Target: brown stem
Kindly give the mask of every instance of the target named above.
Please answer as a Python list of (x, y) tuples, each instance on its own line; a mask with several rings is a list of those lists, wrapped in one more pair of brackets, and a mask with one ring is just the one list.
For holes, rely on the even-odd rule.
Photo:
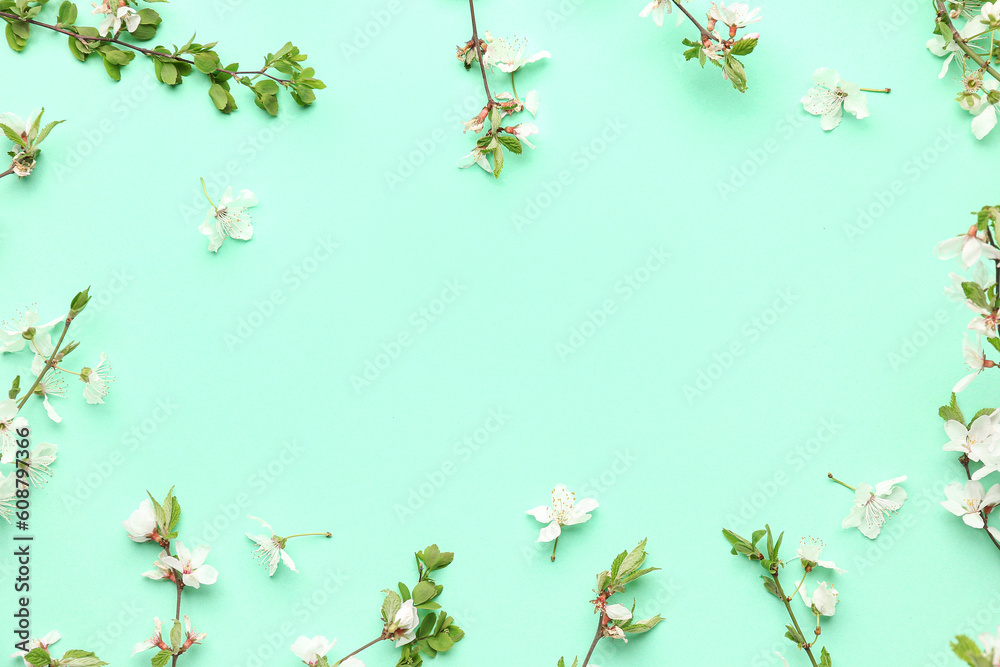
[(587, 667), (588, 664), (595, 650), (598, 643), (603, 636), (604, 622), (603, 613), (599, 622), (598, 628), (593, 641), (587, 654), (581, 666), (582, 667)]
[[(802, 632), (790, 604), (790, 599), (785, 594), (782, 588), (777, 574), (772, 571), (771, 575), (779, 595), (796, 630), (805, 641), (805, 636)], [(811, 644), (805, 643), (802, 647), (808, 656), (813, 667), (819, 667), (811, 651)]]
[(376, 644), (388, 638), (384, 632), (382, 635), (345, 656), (333, 664), (333, 667), (340, 665), (344, 661), (358, 654)]
[(31, 387), (19, 401), (17, 405), (18, 411), (23, 408), (27, 401), (41, 382), (46, 373), (55, 365), (56, 356), (64, 340), (69, 327), (73, 319), (72, 313), (66, 318), (62, 332), (45, 366), (39, 374)]
[(477, 29), (474, 4), (474, 0), (469, 0), (470, 12), (472, 27), (472, 39), (479, 63), (484, 87), (486, 93), (487, 101), (486, 107), (489, 109), (496, 104), (491, 94), (488, 82), (483, 55)]
[[(181, 578), (175, 576), (175, 581), (177, 592), (175, 616), (175, 620), (179, 621), (181, 617), (180, 615), (182, 595), (184, 584)], [(179, 655), (175, 653), (172, 656), (171, 666), (174, 667), (176, 666)]]
[(718, 42), (721, 41), (700, 24), (698, 20), (683, 6), (680, 0), (671, 0), (676, 7), (699, 29), (703, 39), (707, 39), (713, 41)]
[[(119, 45), (143, 54), (152, 58), (163, 58), (172, 61), (194, 65), (194, 61), (152, 49), (147, 49), (121, 40), (115, 37), (85, 37), (75, 32), (32, 19), (26, 19), (15, 14), (0, 11), (0, 17), (31, 24), (73, 37), (82, 43), (91, 42), (101, 42)], [(214, 71), (229, 74), (235, 78), (241, 75), (265, 76), (283, 85), (288, 85), (288, 80), (277, 77), (266, 73), (266, 68), (256, 71), (232, 71), (219, 68)]]
[(980, 55), (975, 52), (961, 36), (958, 30), (956, 30), (953, 24), (949, 13), (946, 9), (942, 0), (935, 0), (937, 11), (937, 18), (939, 22), (944, 24), (952, 33), (952, 38), (962, 51), (979, 65), (984, 70), (1000, 82), (1000, 73), (988, 64)]
[(11, 166), (8, 170), (2, 173), (0, 173), (0, 178), (13, 174), (14, 172), (13, 166)]

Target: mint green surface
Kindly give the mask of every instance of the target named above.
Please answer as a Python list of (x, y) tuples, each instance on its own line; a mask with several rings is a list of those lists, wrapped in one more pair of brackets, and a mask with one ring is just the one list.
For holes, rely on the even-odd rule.
[[(949, 665), (947, 642), (958, 632), (977, 634), (1000, 624), (1000, 601), (990, 585), (999, 557), (987, 539), (938, 506), (942, 484), (961, 478), (935, 412), (963, 371), (959, 341), (969, 315), (941, 294), (953, 265), (934, 258), (933, 244), (968, 227), (968, 212), (997, 199), (994, 179), (970, 177), (996, 158), (996, 135), (977, 143), (925, 43), (932, 24), (923, 3), (765, 4), (746, 96), (680, 57), (680, 40), (693, 31), (636, 17), (645, 2), (479, 2), (480, 28), (522, 36), (554, 56), (519, 76), (518, 90), (540, 90), (538, 149), (509, 159), (501, 179), (453, 166), (474, 142), (457, 123), (482, 107), (480, 82), (454, 59), (453, 47), (470, 36), (463, 2), (324, 4), (324, 8), (219, 0), (162, 4), (161, 41), (220, 40), (220, 52), (247, 65), (292, 38), (328, 85), (313, 109), (300, 110), (283, 96), (281, 117), (270, 119), (237, 90), (238, 111), (228, 118), (215, 111), (200, 80), (171, 91), (155, 82), (148, 62), (138, 59), (115, 85), (97, 62), (74, 62), (61, 37), (38, 32), (22, 55), (2, 50), (3, 109), (25, 113), (42, 104), (59, 125), (31, 179), (1, 181), (3, 317), (36, 301), (47, 319), (62, 313), (75, 291), (92, 284), (94, 299), (79, 327), (76, 365), (107, 352), (118, 377), (105, 406), (87, 406), (73, 383), (60, 426), (47, 421), (38, 403), (27, 409), (36, 438), (60, 444), (53, 482), (33, 499), (33, 618), (35, 635), (58, 628), (64, 648), (91, 648), (115, 665), (145, 665), (151, 653), (129, 659), (132, 645), (150, 635), (153, 616), (173, 617), (173, 588), (141, 578), (158, 549), (129, 542), (120, 525), (149, 490), (161, 498), (173, 484), (183, 507), (181, 540), (211, 545), (219, 583), (184, 594), (184, 611), (209, 638), (180, 661), (187, 666), (297, 665), (288, 647), (299, 634), (339, 637), (335, 658), (378, 636), (380, 590), (414, 578), (412, 552), (434, 542), (458, 555), (441, 577), (444, 603), (468, 635), (438, 666), (554, 665), (560, 655), (584, 654), (594, 633), (592, 579), (621, 550), (648, 536), (650, 563), (664, 569), (635, 588), (640, 610), (668, 619), (648, 635), (598, 649), (596, 665), (779, 665), (774, 650), (807, 664), (783, 636), (784, 610), (760, 586), (758, 567), (729, 556), (722, 526), (747, 534), (769, 521), (793, 548), (803, 534), (822, 538), (846, 575), (833, 576), (842, 601), (822, 636), (837, 665)], [(870, 117), (824, 133), (798, 102), (820, 65), (892, 95), (869, 94)], [(825, 479), (829, 471), (854, 485), (908, 474), (909, 501), (876, 542), (840, 526), (852, 494)], [(198, 177), (216, 194), (229, 183), (259, 195), (252, 242), (227, 241), (216, 256), (196, 229), (206, 213)], [(557, 482), (601, 501), (591, 523), (566, 530), (554, 565), (525, 510), (543, 503)], [(247, 512), (266, 518), (280, 533), (332, 530), (334, 539), (304, 538), (288, 545), (301, 574), (281, 569), (272, 580), (250, 559)], [(409, 343), (359, 391), (351, 380), (403, 335)], [(397, 654), (387, 643), (362, 654), (368, 666), (394, 666)], [(961, 398), (966, 409), (987, 404), (991, 387), (980, 381)], [(2, 380), (29, 367), (27, 354), (0, 358)], [(471, 447), (492, 414), (504, 422)], [(4, 583), (4, 615), (14, 606)]]

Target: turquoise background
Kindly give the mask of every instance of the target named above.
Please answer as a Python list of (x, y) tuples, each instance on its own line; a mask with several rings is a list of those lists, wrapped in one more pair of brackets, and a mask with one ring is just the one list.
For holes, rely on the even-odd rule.
[[(784, 611), (760, 586), (757, 567), (729, 556), (721, 526), (747, 534), (769, 521), (793, 548), (802, 535), (816, 535), (847, 574), (833, 577), (842, 600), (822, 636), (837, 664), (949, 665), (948, 642), (957, 632), (977, 634), (1000, 624), (1000, 598), (988, 582), (999, 557), (988, 540), (939, 507), (943, 484), (963, 478), (959, 464), (939, 450), (945, 439), (936, 411), (963, 372), (959, 341), (969, 315), (941, 294), (955, 265), (935, 259), (932, 246), (970, 225), (969, 211), (996, 200), (994, 179), (975, 176), (996, 157), (997, 135), (977, 143), (953, 98), (955, 85), (924, 47), (933, 23), (923, 2), (764, 5), (759, 51), (746, 58), (751, 90), (740, 96), (716, 73), (682, 61), (680, 40), (693, 31), (637, 18), (644, 3), (480, 1), (479, 25), (499, 36), (517, 33), (554, 56), (519, 75), (518, 89), (540, 91), (538, 150), (510, 157), (499, 182), (478, 169), (454, 168), (474, 140), (456, 124), (482, 107), (480, 82), (454, 59), (454, 45), (469, 38), (467, 6), (456, 1), (339, 3), (321, 8), (237, 0), (161, 5), (160, 41), (182, 43), (194, 32), (246, 67), (292, 38), (329, 86), (310, 110), (281, 97), (281, 117), (270, 119), (237, 90), (238, 113), (219, 115), (196, 79), (172, 91), (156, 83), (149, 63), (138, 59), (114, 84), (98, 62), (76, 63), (60, 37), (38, 31), (23, 54), (1, 51), (5, 109), (68, 120), (52, 133), (32, 178), (3, 180), (0, 310), (7, 315), (36, 301), (47, 319), (63, 313), (75, 291), (92, 284), (93, 301), (75, 329), (77, 367), (107, 351), (118, 378), (105, 406), (87, 406), (73, 383), (57, 426), (33, 403), (26, 411), (38, 439), (60, 444), (55, 480), (33, 497), (33, 630), (62, 632), (61, 648), (89, 647), (114, 664), (146, 664), (128, 654), (173, 607), (173, 587), (141, 578), (158, 549), (129, 542), (120, 525), (149, 490), (161, 498), (173, 484), (183, 507), (181, 540), (209, 544), (220, 581), (184, 596), (184, 610), (209, 639), (182, 659), (184, 665), (295, 665), (289, 646), (300, 633), (340, 638), (336, 658), (378, 635), (380, 590), (415, 578), (411, 553), (433, 542), (458, 555), (441, 577), (444, 605), (469, 635), (437, 665), (555, 664), (560, 655), (585, 654), (593, 634), (592, 577), (644, 536), (658, 573), (634, 588), (639, 612), (667, 617), (652, 634), (599, 648), (595, 664), (777, 665), (776, 649), (798, 665), (807, 663), (783, 637)], [(870, 117), (824, 133), (798, 102), (821, 65), (892, 95), (869, 95)], [(909, 501), (876, 542), (839, 526), (853, 497), (825, 478), (828, 471), (853, 484), (908, 474)], [(196, 229), (206, 213), (199, 176), (217, 193), (229, 183), (259, 195), (252, 242), (227, 241), (216, 256)], [(557, 482), (601, 501), (591, 523), (566, 530), (554, 565), (525, 510), (545, 502)], [(332, 530), (334, 538), (290, 542), (300, 575), (282, 569), (271, 581), (249, 556), (247, 512), (266, 518), (279, 533)], [(368, 666), (395, 665), (396, 651), (383, 644), (362, 655)], [(968, 412), (986, 404), (989, 386), (982, 380), (961, 397)], [(28, 369), (27, 354), (0, 358), (4, 378)], [(385, 367), (359, 391), (351, 381), (377, 360)], [(377, 356), (403, 333), (410, 338), (388, 365)], [(504, 423), (486, 436), (478, 432), (495, 411)], [(437, 302), (450, 283), (460, 292), (450, 303)]]

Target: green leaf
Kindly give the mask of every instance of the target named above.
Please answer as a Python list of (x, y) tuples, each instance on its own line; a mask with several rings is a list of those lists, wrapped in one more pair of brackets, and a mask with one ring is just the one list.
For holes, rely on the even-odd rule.
[(263, 95), (277, 95), (279, 88), (277, 83), (270, 79), (263, 79), (254, 86), (254, 89), (259, 93)]
[(783, 599), (782, 595), (779, 593), (777, 585), (773, 578), (766, 575), (761, 575), (765, 589), (779, 599)]
[(427, 638), (427, 643), (434, 649), (441, 652), (446, 651), (452, 648), (454, 644), (447, 632)]
[(966, 423), (964, 416), (957, 403), (957, 397), (955, 393), (952, 393), (950, 404), (941, 407), (938, 414), (943, 420), (947, 421), (954, 420), (964, 424)]
[(803, 645), (806, 643), (805, 640), (799, 631), (795, 629), (795, 627), (789, 624), (785, 626), (787, 630), (785, 636), (791, 641), (801, 647)]
[(36, 139), (34, 143), (36, 146), (42, 142), (48, 135), (51, 130), (57, 125), (63, 122), (63, 120), (49, 122), (41, 131)]
[(646, 557), (645, 547), (647, 543), (647, 539), (643, 539), (625, 558), (622, 563), (619, 575), (620, 577), (629, 575), (642, 565)]
[(742, 38), (734, 43), (730, 50), (731, 53), (735, 55), (748, 55), (754, 50), (758, 42), (758, 38)]
[(184, 636), (183, 627), (179, 619), (175, 619), (173, 626), (171, 629), (169, 637), (171, 646), (175, 652), (179, 651), (184, 642)]
[(395, 592), (388, 589), (382, 592), (386, 593), (386, 597), (383, 603), (381, 611), (383, 620), (387, 623), (391, 623), (401, 607), (402, 603), (401, 597)]
[(832, 667), (832, 660), (829, 653), (825, 647), (823, 647), (821, 653), (820, 667)]
[(19, 375), (14, 378), (12, 383), (11, 388), (8, 395), (10, 399), (16, 399), (20, 391), (20, 377)]
[(58, 24), (62, 27), (73, 25), (76, 21), (78, 15), (78, 11), (76, 5), (68, 0), (65, 0), (60, 6), (57, 18)]
[(168, 532), (173, 532), (180, 518), (181, 510), (178, 500), (171, 493), (168, 497), (170, 498), (171, 506), (170, 520), (169, 521)]
[(172, 63), (164, 62), (157, 60), (160, 64), (159, 73), (159, 77), (162, 82), (168, 85), (177, 85), (180, 80), (178, 76), (178, 71), (176, 65)]
[(493, 156), (494, 160), (493, 171), (495, 178), (498, 178), (503, 168), (504, 159), (502, 147), (498, 145), (493, 148)]
[(744, 68), (742, 64), (736, 57), (731, 54), (726, 54), (723, 65), (723, 70), (735, 89), (744, 93), (747, 89), (747, 80)]
[(161, 650), (151, 658), (152, 667), (164, 667), (171, 660), (172, 654), (170, 651), (165, 650)]
[(516, 154), (521, 154), (523, 150), (520, 140), (515, 136), (504, 134), (499, 137), (500, 143), (507, 149)]
[(433, 614), (429, 614), (424, 616), (416, 631), (416, 636), (419, 638), (426, 638), (432, 635), (435, 627), (437, 616)]
[(965, 635), (960, 635), (956, 637), (956, 641), (951, 643), (951, 647), (953, 651), (957, 656), (968, 664), (976, 667), (977, 663), (975, 661), (976, 658), (982, 657), (982, 653), (978, 645), (972, 639)]
[(7, 23), (5, 30), (5, 35), (10, 48), (18, 52), (22, 51), (25, 45), (25, 41), (17, 37), (12, 27), (12, 23)]
[(970, 281), (968, 282), (963, 282), (962, 285), (963, 291), (968, 299), (981, 308), (989, 310), (989, 305), (984, 291), (978, 283)]
[(39, 667), (49, 665), (51, 661), (49, 654), (46, 649), (40, 647), (32, 650), (22, 657), (23, 659), (32, 665)]
[(207, 74), (214, 72), (219, 67), (220, 63), (218, 56), (213, 52), (205, 52), (195, 54), (194, 59), (194, 66), (200, 71)]
[(987, 341), (998, 351), (1000, 351), (1000, 338), (996, 337), (989, 338), (988, 336)]
[(436, 586), (432, 583), (428, 581), (421, 581), (412, 589), (412, 598), (415, 605), (420, 605), (425, 603), (432, 599), (437, 594)]

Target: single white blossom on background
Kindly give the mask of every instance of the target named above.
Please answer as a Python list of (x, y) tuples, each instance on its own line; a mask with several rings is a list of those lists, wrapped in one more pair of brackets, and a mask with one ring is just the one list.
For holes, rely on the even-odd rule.
[(18, 439), (17, 430), (27, 427), (28, 423), (26, 419), (18, 416), (18, 410), (17, 403), (11, 398), (0, 400), (0, 463), (14, 463)]
[(800, 543), (800, 545), (796, 553), (798, 557), (802, 562), (803, 568), (808, 572), (817, 566), (833, 570), (839, 573), (845, 573), (846, 571), (836, 566), (833, 561), (829, 561), (820, 559), (821, 552), (826, 546), (823, 542), (812, 538), (808, 538), (802, 537)]
[(985, 231), (979, 232), (976, 225), (972, 225), (966, 233), (940, 242), (935, 248), (935, 254), (941, 259), (959, 258), (959, 262), (967, 269), (979, 261), (982, 256), (992, 260), (1000, 260), (1000, 251), (989, 243), (988, 238)]
[(311, 666), (315, 666), (320, 659), (325, 657), (334, 646), (338, 640), (334, 639), (331, 641), (322, 636), (317, 636), (310, 638), (303, 636), (298, 637), (292, 645), (291, 650), (300, 660)]
[(941, 501), (941, 505), (950, 512), (962, 518), (967, 525), (973, 528), (982, 529), (985, 525), (981, 512), (988, 512), (1000, 502), (1000, 484), (995, 484), (986, 492), (981, 482), (974, 480), (970, 480), (964, 483), (956, 481), (945, 486), (945, 493), (947, 500)]
[(164, 580), (162, 579), (174, 580), (173, 568), (164, 564), (163, 559), (171, 554), (165, 549), (160, 552), (157, 560), (154, 563), (154, 569), (143, 573), (141, 576), (154, 580)]
[(970, 428), (966, 428), (959, 420), (949, 420), (945, 423), (944, 428), (949, 440), (942, 448), (946, 451), (956, 451), (964, 453), (970, 460), (979, 462), (985, 456), (989, 455), (1000, 441), (1000, 436), (990, 415), (982, 415), (973, 421)]
[(403, 602), (401, 607), (395, 614), (392, 625), (396, 628), (392, 636), (396, 641), (395, 645), (399, 647), (414, 641), (416, 637), (416, 629), (420, 622), (419, 614), (414, 604), (412, 599)]
[(825, 582), (819, 582), (811, 597), (806, 594), (804, 581), (796, 588), (803, 601), (815, 613), (829, 617), (834, 615), (837, 602), (839, 601), (839, 593), (832, 585)]
[(30, 450), (27, 457), (18, 460), (16, 467), (25, 470), (32, 484), (39, 488), (53, 475), (50, 466), (56, 459), (57, 445), (49, 443), (40, 443)]
[(813, 74), (814, 86), (800, 99), (807, 113), (821, 116), (821, 128), (826, 131), (832, 130), (840, 124), (844, 108), (860, 120), (868, 116), (867, 98), (858, 85), (841, 79), (838, 71), (828, 68), (819, 68)]
[[(42, 378), (35, 390), (36, 394), (41, 395), (43, 402), (43, 406), (49, 418), (55, 423), (59, 423), (63, 420), (48, 400), (50, 396), (66, 398), (66, 384), (53, 368), (49, 370)], [(41, 375), (47, 364), (47, 360), (40, 355), (36, 354), (32, 364), (31, 371), (36, 377)]]
[(522, 39), (507, 40), (503, 38), (498, 38), (490, 44), (485, 55), (485, 64), (490, 67), (496, 66), (505, 73), (511, 73), (515, 72), (525, 65), (552, 56), (549, 52), (543, 50), (531, 55), (526, 54), (526, 41)]
[(155, 647), (163, 649), (168, 649), (168, 645), (163, 636), (162, 631), (162, 622), (158, 617), (154, 617), (154, 631), (149, 638), (140, 642), (136, 643), (133, 647), (131, 655), (134, 656), (138, 653), (149, 649)]
[(882, 527), (892, 515), (901, 508), (907, 496), (905, 490), (896, 485), (906, 480), (906, 475), (877, 483), (874, 489), (867, 483), (860, 484), (856, 487), (854, 504), (849, 514), (842, 522), (842, 528), (857, 527), (863, 535), (874, 540), (879, 534)]
[(126, 530), (133, 541), (138, 542), (144, 542), (158, 539), (156, 518), (154, 509), (150, 500), (146, 499), (140, 502), (138, 509), (131, 513), (128, 519), (121, 521), (122, 525)]
[(112, 370), (106, 355), (102, 352), (98, 363), (94, 368), (87, 367), (81, 368), (80, 379), (85, 384), (83, 394), (89, 404), (104, 404), (103, 398), (109, 393), (110, 383), (116, 379), (110, 374)]
[(590, 498), (585, 498), (577, 502), (575, 493), (568, 492), (564, 485), (559, 484), (552, 491), (552, 506), (541, 505), (526, 512), (547, 526), (541, 529), (537, 542), (551, 542), (560, 536), (562, 527), (579, 524), (588, 521), (591, 517), (589, 513), (598, 507), (598, 502)]
[(246, 532), (246, 536), (257, 544), (257, 548), (253, 553), (254, 557), (259, 560), (268, 567), (269, 576), (273, 576), (277, 569), (279, 562), (283, 562), (291, 571), (298, 572), (292, 559), (285, 551), (286, 540), (275, 535), (272, 527), (262, 519), (248, 514), (249, 518), (258, 522), (271, 533), (270, 536), (264, 535), (254, 535)]
[(952, 389), (953, 393), (959, 393), (967, 387), (985, 368), (989, 368), (995, 365), (993, 361), (987, 359), (981, 345), (978, 340), (974, 341), (966, 334), (963, 344), (963, 356), (966, 363), (972, 372), (961, 379)]
[(99, 34), (106, 37), (117, 35), (123, 25), (129, 33), (133, 33), (139, 26), (141, 21), (141, 17), (133, 8), (126, 6), (120, 6), (101, 22), (98, 27)]
[(250, 240), (253, 235), (252, 219), (248, 209), (259, 204), (256, 197), (251, 191), (243, 189), (238, 196), (233, 197), (233, 189), (230, 185), (226, 190), (217, 207), (208, 196), (206, 187), (206, 196), (211, 206), (204, 221), (197, 229), (209, 238), (209, 251), (217, 252), (226, 237), (242, 240)]
[(185, 585), (199, 588), (201, 584), (209, 585), (216, 582), (218, 573), (214, 567), (204, 564), (210, 550), (209, 546), (199, 545), (190, 551), (181, 541), (175, 541), (176, 556), (167, 556), (162, 558), (162, 564), (169, 566), (182, 575), (182, 580)]
[(26, 667), (34, 667), (25, 657), (30, 651), (37, 648), (41, 648), (47, 650), (50, 646), (58, 641), (61, 637), (60, 633), (56, 631), (51, 631), (41, 638), (29, 640), (25, 645), (27, 649), (26, 651), (16, 651), (9, 656), (12, 657), (21, 657)]
[(14, 501), (16, 490), (16, 473), (12, 472), (6, 476), (0, 475), (0, 517), (10, 523), (10, 516), (14, 509)]
[(4, 322), (0, 329), (0, 352), (17, 352), (25, 348), (30, 339), (36, 352), (46, 355), (51, 354), (53, 347), (51, 340), (51, 330), (63, 321), (63, 318), (58, 318), (47, 323), (39, 324), (40, 317), (35, 309), (30, 308), (18, 314), (17, 318), (12, 321)]

